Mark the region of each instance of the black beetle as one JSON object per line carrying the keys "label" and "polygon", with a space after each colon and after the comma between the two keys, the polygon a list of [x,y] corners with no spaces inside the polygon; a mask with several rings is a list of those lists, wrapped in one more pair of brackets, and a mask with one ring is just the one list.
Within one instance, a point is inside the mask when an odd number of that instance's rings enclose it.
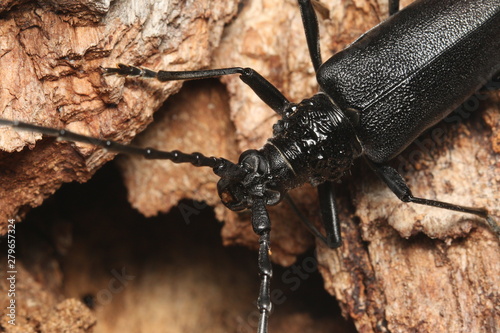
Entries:
{"label": "black beetle", "polygon": [[267,332],[267,321],[271,310],[270,291],[271,269],[269,236],[271,228],[266,206],[276,204],[286,198],[289,190],[308,182],[318,187],[325,236],[310,223],[305,221],[313,233],[332,248],[341,246],[341,239],[333,183],[349,170],[356,158],[363,156],[373,170],[402,201],[411,202],[474,214],[485,219],[496,233],[500,233],[499,228],[486,209],[461,206],[438,201],[414,197],[403,179],[395,169],[385,164],[403,150],[421,133],[445,117],[490,79],[500,69],[500,0],[419,0],[398,13],[399,1],[389,1],[391,17],[363,35],[347,48],[322,63],[319,49],[317,20],[310,0],[299,0],[308,46],[320,89],[318,94],[297,104],[289,102],[274,86],[252,69],[239,67],[185,72],[155,71],[125,65],[103,69],[105,74],[154,78],[162,81],[200,79],[238,73],[243,81],[283,119],[274,124],[274,135],[262,149],[244,151],[237,165],[223,158],[207,157],[199,153],[187,154],[178,151],[166,152],[148,148],[144,149],[92,138],[63,130],[57,130],[9,120],[0,120],[0,124],[35,131],[67,140],[91,143],[119,153],[138,155],[151,159],[168,159],[176,163],[190,163],[213,168],[214,173],[221,177],[217,187],[222,202],[231,210],[251,209],[253,230],[260,236],[259,267],[261,279],[258,307],[261,314],[258,332]]}

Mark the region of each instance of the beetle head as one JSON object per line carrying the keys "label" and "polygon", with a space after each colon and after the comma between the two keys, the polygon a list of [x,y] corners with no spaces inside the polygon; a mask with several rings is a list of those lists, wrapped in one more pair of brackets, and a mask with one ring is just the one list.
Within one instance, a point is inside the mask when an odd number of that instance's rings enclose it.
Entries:
{"label": "beetle head", "polygon": [[219,195],[224,205],[234,211],[238,211],[252,207],[254,199],[258,198],[262,198],[266,205],[275,205],[283,198],[283,191],[276,186],[271,173],[269,162],[266,157],[256,150],[247,150],[240,155],[239,163],[228,167],[220,172],[216,172],[221,178],[217,185]]}

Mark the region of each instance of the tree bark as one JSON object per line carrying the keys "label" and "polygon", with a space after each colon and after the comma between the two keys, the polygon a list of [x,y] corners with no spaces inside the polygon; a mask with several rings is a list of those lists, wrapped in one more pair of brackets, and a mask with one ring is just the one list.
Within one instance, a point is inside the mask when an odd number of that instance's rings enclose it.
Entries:
{"label": "tree bark", "polygon": [[[175,70],[192,70],[209,66],[212,52],[219,42],[224,25],[235,15],[236,1],[197,2],[187,6],[179,1],[166,1],[138,6],[131,2],[123,1],[110,6],[109,1],[43,1],[21,5],[3,13],[1,36],[4,36],[0,61],[3,75],[0,79],[2,118],[20,120],[56,128],[65,128],[84,134],[128,143],[151,122],[153,112],[159,108],[167,97],[180,89],[181,81],[164,84],[153,81],[134,83],[118,77],[103,77],[99,67],[111,67],[119,62],[155,68],[169,68]],[[88,145],[50,142],[39,135],[2,128],[0,145],[5,152],[2,159],[3,167],[1,196],[2,200],[0,232],[5,235],[5,219],[23,215],[29,207],[37,206],[64,182],[85,181],[101,166],[114,157]]]}
{"label": "tree bark", "polygon": [[[219,46],[223,26],[236,14],[236,0],[223,2],[196,1],[188,9],[185,2],[166,2],[135,7],[128,2],[73,7],[66,3],[45,2],[5,6],[0,35],[6,37],[0,56],[0,109],[3,117],[56,127],[63,127],[93,136],[128,142],[152,122],[152,115],[181,84],[100,76],[99,66],[112,66],[117,62],[144,66],[153,69],[184,70],[241,66],[254,68],[294,102],[315,94],[317,88],[296,1],[254,0],[243,2],[236,18],[226,28]],[[332,251],[317,241],[317,257],[327,290],[339,300],[344,315],[352,318],[359,332],[495,332],[499,329],[500,248],[498,239],[480,219],[463,214],[401,203],[361,162],[339,188],[344,247]],[[487,207],[500,220],[500,96],[498,91],[474,96],[449,123],[440,124],[408,148],[393,164],[405,177],[415,195],[460,204]],[[167,150],[199,151],[207,155],[221,156],[234,161],[243,150],[260,147],[272,133],[272,125],[279,118],[236,76],[221,78],[229,94],[229,109],[225,107],[224,96],[215,91],[192,100],[184,96],[135,140],[135,144]],[[0,143],[4,150],[1,157],[0,229],[5,235],[7,218],[20,219],[30,207],[39,205],[64,182],[86,180],[112,156],[90,146],[57,142],[32,134],[0,129]],[[120,163],[131,204],[144,215],[151,216],[168,211],[183,198],[206,202],[215,208],[217,218],[225,222],[222,234],[225,245],[240,244],[257,249],[257,239],[248,222],[248,214],[236,214],[224,208],[216,195],[216,178],[210,171],[189,166],[125,158]],[[325,1],[321,2],[319,18],[323,59],[340,50],[387,16],[386,0]],[[271,208],[273,261],[288,266],[313,243],[312,238],[286,205]],[[311,220],[318,222],[318,208],[314,189],[307,186],[291,194]],[[197,206],[183,202],[179,208],[191,213]]]}

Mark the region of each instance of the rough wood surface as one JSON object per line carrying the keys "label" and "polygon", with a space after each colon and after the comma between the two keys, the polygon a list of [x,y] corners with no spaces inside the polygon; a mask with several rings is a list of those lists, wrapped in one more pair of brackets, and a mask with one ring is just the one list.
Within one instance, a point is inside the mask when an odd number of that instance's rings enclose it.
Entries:
{"label": "rough wood surface", "polygon": [[[217,43],[223,24],[236,10],[234,1],[228,9],[217,1],[205,7],[198,1],[192,7],[173,10],[174,3],[147,6],[127,7],[127,2],[116,3],[107,13],[74,15],[68,9],[56,16],[48,6],[23,5],[5,14],[1,27],[7,47],[0,58],[0,68],[12,68],[0,77],[0,100],[3,117],[20,119],[57,127],[63,126],[96,136],[128,141],[151,121],[152,112],[180,85],[99,77],[98,65],[111,65],[117,61],[142,65],[155,69],[183,70],[209,66],[214,67],[251,66],[271,81],[291,100],[297,101],[313,94],[317,90],[305,43],[296,1],[250,0],[242,3],[237,17],[226,29],[220,46],[210,61],[210,52]],[[352,317],[359,332],[497,332],[500,326],[500,247],[498,239],[476,218],[446,211],[401,203],[361,164],[340,187],[344,246],[337,250],[329,250],[318,243],[317,254],[326,288],[340,301],[344,314]],[[394,164],[404,175],[416,195],[469,205],[489,207],[500,220],[500,97],[498,92],[474,96],[482,102],[477,108],[473,101],[447,123],[441,124],[409,148]],[[212,96],[198,104],[186,97],[183,107],[173,109],[138,139],[138,144],[224,156],[234,160],[243,149],[260,147],[270,135],[276,116],[235,76],[221,80],[228,86],[230,111],[213,107],[218,97]],[[38,205],[64,181],[87,179],[108,156],[91,148],[43,140],[32,150],[2,156],[0,223],[31,206]],[[123,159],[121,164],[131,203],[137,209],[148,216],[167,211],[183,198],[202,200],[215,207],[217,217],[225,221],[222,233],[226,244],[242,244],[256,248],[256,238],[248,223],[248,215],[230,213],[219,204],[215,195],[215,177],[205,170],[154,162]],[[320,22],[323,59],[327,58],[386,17],[386,0],[324,1]],[[312,239],[284,204],[271,210],[273,261],[288,265],[312,243]],[[31,149],[39,137],[0,129],[0,142],[6,151],[20,151],[27,143]],[[292,193],[311,219],[317,220],[317,207],[313,188]],[[199,209],[194,205],[180,206],[189,215]],[[91,15],[103,15],[101,21],[91,19]]]}
{"label": "rough wood surface", "polygon": [[[192,2],[172,1],[148,2],[120,1],[111,5],[105,1],[57,1],[21,4],[2,14],[0,29],[2,40],[0,63],[2,74],[0,81],[0,108],[2,117],[54,127],[62,127],[93,136],[128,142],[151,122],[153,112],[159,108],[166,98],[181,87],[181,82],[162,84],[154,82],[126,83],[125,79],[115,77],[103,78],[99,66],[114,66],[117,62],[137,64],[154,68],[170,68],[176,70],[191,70],[209,66],[212,50],[219,42],[224,24],[236,13],[236,1],[223,1],[198,1]],[[5,234],[5,219],[23,215],[29,207],[38,206],[64,182],[87,180],[97,168],[114,157],[88,146],[40,141],[41,135],[1,128],[0,133],[0,144],[4,152],[2,156],[0,223],[0,233]]]}

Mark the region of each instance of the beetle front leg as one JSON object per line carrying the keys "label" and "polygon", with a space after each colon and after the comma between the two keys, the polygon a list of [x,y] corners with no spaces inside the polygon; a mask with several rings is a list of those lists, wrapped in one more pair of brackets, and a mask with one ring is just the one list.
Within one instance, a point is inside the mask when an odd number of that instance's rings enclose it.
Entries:
{"label": "beetle front leg", "polygon": [[403,178],[395,169],[389,166],[375,163],[366,159],[369,165],[375,172],[387,185],[391,190],[401,201],[420,204],[430,206],[472,214],[484,218],[490,227],[498,236],[500,239],[500,227],[494,220],[486,208],[469,207],[428,199],[416,197],[414,196]]}
{"label": "beetle front leg", "polygon": [[104,75],[109,75],[132,76],[148,78],[154,78],[162,82],[178,80],[188,80],[214,78],[234,74],[240,74],[240,79],[252,89],[259,97],[263,101],[279,115],[283,116],[290,103],[282,93],[273,85],[256,71],[250,68],[234,67],[230,68],[187,71],[167,71],[161,70],[156,72],[148,69],[122,64],[118,64],[116,68],[102,68]]}

